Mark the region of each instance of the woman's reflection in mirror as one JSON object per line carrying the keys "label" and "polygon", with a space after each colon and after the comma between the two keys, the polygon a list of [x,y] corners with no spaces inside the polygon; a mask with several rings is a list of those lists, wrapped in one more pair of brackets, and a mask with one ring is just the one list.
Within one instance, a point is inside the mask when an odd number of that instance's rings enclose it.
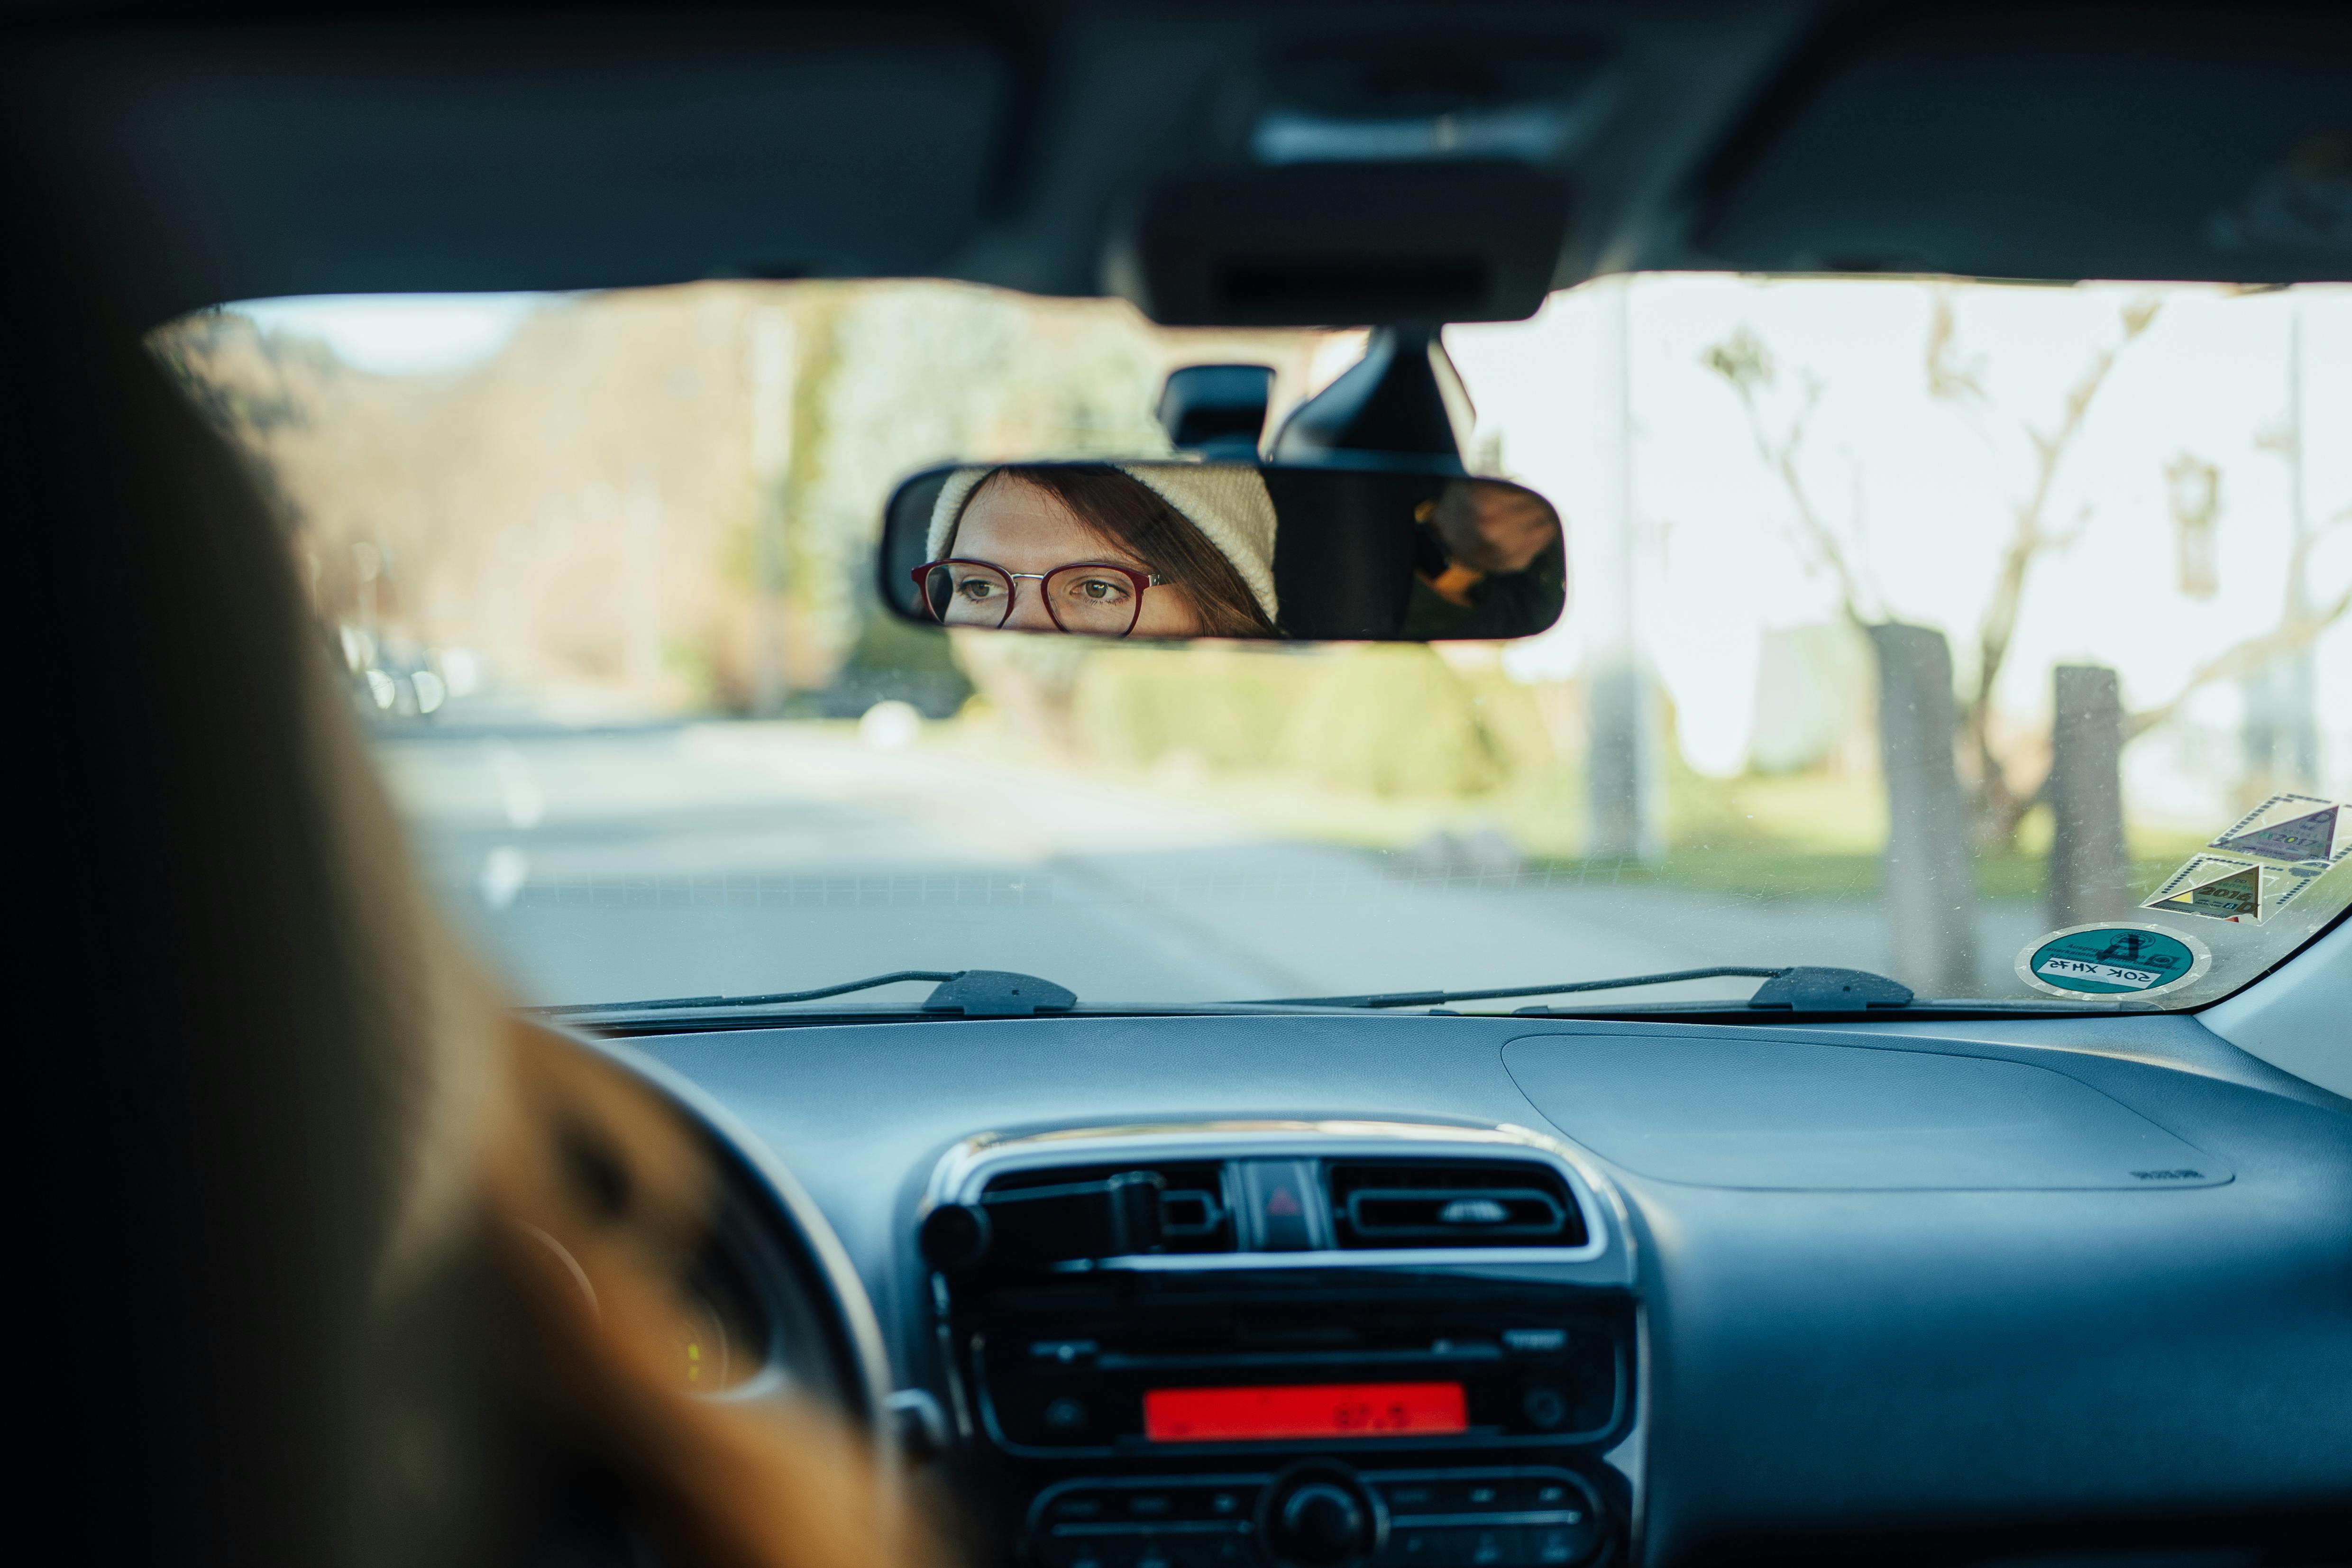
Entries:
{"label": "woman's reflection in mirror", "polygon": [[1082,464],[961,469],[943,487],[930,521],[926,563],[914,573],[930,612],[945,624],[1108,637],[1277,638],[1277,605],[1272,567],[1276,517],[1263,479],[1250,468],[1203,466]]}

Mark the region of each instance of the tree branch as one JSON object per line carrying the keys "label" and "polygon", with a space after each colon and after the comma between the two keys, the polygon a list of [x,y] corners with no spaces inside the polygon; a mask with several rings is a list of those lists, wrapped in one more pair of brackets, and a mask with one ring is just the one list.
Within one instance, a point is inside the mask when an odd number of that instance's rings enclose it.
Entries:
{"label": "tree branch", "polygon": [[1873,618],[1864,608],[1870,602],[1834,530],[1822,518],[1795,464],[1810,422],[1819,405],[1823,386],[1817,379],[1807,377],[1805,400],[1780,441],[1771,438],[1755,387],[1771,383],[1774,372],[1766,351],[1743,330],[1706,353],[1704,362],[1727,381],[1738,395],[1759,458],[1780,480],[1795,510],[1800,546],[1811,555],[1812,569],[1825,569],[1838,583],[1843,614],[1854,627],[1867,626]]}
{"label": "tree branch", "polygon": [[[1976,794],[1979,826],[1989,838],[2005,843],[2023,814],[2024,802],[2011,785],[2006,767],[1992,747],[1989,728],[1992,698],[2013,641],[2024,588],[2033,560],[2046,550],[2071,542],[2089,523],[2086,515],[2065,536],[2053,535],[2042,522],[2064,457],[2084,426],[2088,412],[2114,368],[2123,347],[2141,335],[2155,319],[2158,304],[2140,300],[2124,311],[2122,341],[2100,353],[2068,395],[2058,428],[2046,432],[2028,426],[2024,431],[2036,457],[2036,476],[2031,494],[2014,509],[2014,527],[1978,632],[1978,669],[1975,693],[1963,713],[1962,727],[1977,766]],[[1948,310],[1941,309],[1929,344],[1930,390],[1964,384],[1977,391],[1972,379],[1962,382],[1943,369],[1938,357],[1949,354]]]}
{"label": "tree branch", "polygon": [[2352,509],[2346,510],[2298,542],[2291,557],[2281,621],[2267,632],[2239,641],[2198,668],[2177,692],[2163,704],[2126,716],[2123,738],[2127,742],[2172,720],[2190,695],[2206,685],[2249,675],[2279,658],[2306,647],[2321,634],[2352,610],[2352,585],[2323,607],[2299,610],[2301,580],[2315,545],[2335,527],[2352,521]]}

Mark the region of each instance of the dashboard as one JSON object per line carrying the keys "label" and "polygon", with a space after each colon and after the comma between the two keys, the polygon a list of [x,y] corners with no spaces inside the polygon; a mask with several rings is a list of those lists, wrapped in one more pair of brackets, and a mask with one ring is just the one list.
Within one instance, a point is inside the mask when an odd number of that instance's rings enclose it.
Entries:
{"label": "dashboard", "polygon": [[785,1154],[803,1224],[824,1232],[837,1305],[874,1340],[866,1365],[961,1500],[971,1561],[1067,1568],[1341,1568],[1341,1564],[1585,1565],[1762,1561],[2137,1562],[2112,1552],[2207,1552],[2180,1562],[2340,1562],[2352,1551],[2352,1105],[2176,1016],[1732,1028],[1667,1022],[1323,1015],[945,1020],[659,1034],[611,1047],[705,1110],[753,1171]]}

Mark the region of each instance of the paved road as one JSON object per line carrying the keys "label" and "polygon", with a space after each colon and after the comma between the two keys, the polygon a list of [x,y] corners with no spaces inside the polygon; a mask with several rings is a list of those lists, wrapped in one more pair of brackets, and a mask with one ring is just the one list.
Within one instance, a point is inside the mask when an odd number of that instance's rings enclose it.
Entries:
{"label": "paved road", "polygon": [[[498,952],[525,1001],[557,1002],[802,988],[893,968],[1022,970],[1058,980],[1088,1000],[1147,1002],[1518,984],[1726,963],[1820,963],[1883,969],[1886,952],[1874,903],[1761,900],[1505,875],[1413,873],[1400,859],[1339,847],[1268,840],[1229,816],[932,747],[877,751],[837,727],[742,723],[688,725],[619,733],[437,734],[386,738],[379,748],[437,888]],[[2039,918],[2025,907],[1989,907],[1979,919],[1987,994],[2017,990],[2007,965]],[[1639,993],[1644,997],[1744,996],[1754,983],[1725,980]]]}

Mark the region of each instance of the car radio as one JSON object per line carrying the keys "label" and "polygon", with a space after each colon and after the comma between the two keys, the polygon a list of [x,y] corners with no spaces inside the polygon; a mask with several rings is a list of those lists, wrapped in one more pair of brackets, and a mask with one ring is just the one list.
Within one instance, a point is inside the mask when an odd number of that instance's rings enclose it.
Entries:
{"label": "car radio", "polygon": [[1077,1135],[967,1146],[934,1184],[922,1230],[950,1392],[977,1505],[997,1512],[1012,1553],[1051,1568],[1341,1568],[1348,1564],[1445,1564],[1449,1568],[1580,1568],[1616,1556],[1635,1503],[1627,1472],[1609,1458],[1637,1435],[1636,1315],[1622,1245],[1585,1174],[1555,1148],[1515,1131],[1289,1124]]}
{"label": "car radio", "polygon": [[1244,1276],[1113,1271],[1045,1289],[1002,1293],[965,1326],[977,1364],[973,1390],[986,1436],[1008,1452],[1031,1458],[1311,1449],[1364,1442],[1500,1449],[1598,1442],[1616,1429],[1629,1392],[1625,1302],[1570,1305],[1540,1288],[1460,1280],[1418,1281],[1350,1272],[1336,1280],[1312,1272]]}

